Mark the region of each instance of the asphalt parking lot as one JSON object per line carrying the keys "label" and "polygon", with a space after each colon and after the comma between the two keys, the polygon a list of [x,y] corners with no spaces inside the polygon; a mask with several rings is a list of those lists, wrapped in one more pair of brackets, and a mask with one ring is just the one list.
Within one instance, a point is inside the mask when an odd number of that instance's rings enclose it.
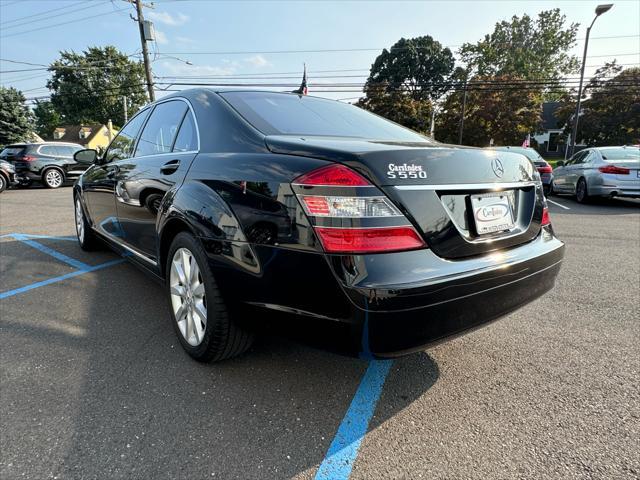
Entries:
{"label": "asphalt parking lot", "polygon": [[334,478],[350,471],[351,479],[408,478],[640,478],[640,202],[615,200],[583,206],[566,197],[553,197],[550,209],[554,227],[568,248],[556,289],[538,301],[481,330],[420,353],[392,361],[368,363],[276,336],[262,338],[245,356],[218,364],[200,364],[187,357],[174,336],[161,287],[111,252],[83,253],[75,242],[70,187],[57,190],[11,190],[0,194],[0,479],[76,478],[81,479]]}

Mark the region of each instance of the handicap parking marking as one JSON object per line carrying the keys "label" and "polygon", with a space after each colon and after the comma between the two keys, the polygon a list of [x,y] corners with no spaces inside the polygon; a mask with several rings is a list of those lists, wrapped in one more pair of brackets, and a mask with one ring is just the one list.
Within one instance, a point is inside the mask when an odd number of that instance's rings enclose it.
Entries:
{"label": "handicap parking marking", "polygon": [[56,277],[44,280],[11,290],[3,292],[0,292],[0,300],[22,293],[44,286],[59,282],[71,278],[98,270],[123,263],[126,259],[117,259],[94,266],[89,266],[85,269],[81,269]]}
{"label": "handicap parking marking", "polygon": [[369,424],[379,399],[387,376],[394,360],[371,360],[352,401],[338,429],[325,457],[316,473],[315,480],[347,480],[350,476],[354,464],[362,441],[367,432]]}
{"label": "handicap parking marking", "polygon": [[17,240],[57,259],[77,269],[84,270],[90,268],[90,266],[80,261],[67,256],[60,252],[59,252],[21,234],[14,234],[13,237]]}
{"label": "handicap parking marking", "polygon": [[1,235],[0,238],[12,238],[44,253],[77,269],[76,270],[63,275],[40,281],[21,287],[10,290],[4,292],[0,292],[0,300],[44,286],[59,282],[64,280],[105,268],[123,263],[125,259],[121,258],[105,262],[101,264],[92,266],[63,254],[36,241],[35,238],[58,240],[68,240],[73,237],[58,237],[42,235],[35,235],[14,233]]}
{"label": "handicap parking marking", "polygon": [[557,206],[566,210],[570,210],[570,208],[559,203],[555,201],[548,198],[546,199],[548,203],[551,203]]}

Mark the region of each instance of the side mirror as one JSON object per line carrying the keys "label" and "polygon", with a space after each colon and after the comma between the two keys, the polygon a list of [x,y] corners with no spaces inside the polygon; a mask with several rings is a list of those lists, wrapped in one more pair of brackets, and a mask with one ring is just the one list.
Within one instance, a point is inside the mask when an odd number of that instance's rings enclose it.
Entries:
{"label": "side mirror", "polygon": [[561,167],[565,166],[565,162],[561,160],[556,162],[556,167]]}
{"label": "side mirror", "polygon": [[97,162],[98,156],[98,152],[93,149],[86,149],[75,152],[73,157],[76,162],[83,164],[92,164]]}

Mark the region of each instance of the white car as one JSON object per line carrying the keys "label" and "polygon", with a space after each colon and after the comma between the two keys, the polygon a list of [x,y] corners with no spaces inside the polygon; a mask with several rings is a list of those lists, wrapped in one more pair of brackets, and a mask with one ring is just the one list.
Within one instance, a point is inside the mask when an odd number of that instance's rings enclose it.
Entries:
{"label": "white car", "polygon": [[575,153],[567,162],[559,161],[553,172],[552,193],[566,193],[575,195],[578,202],[587,202],[589,198],[598,196],[605,197],[640,197],[640,148],[636,146],[621,146],[617,147],[602,147],[588,148]]}

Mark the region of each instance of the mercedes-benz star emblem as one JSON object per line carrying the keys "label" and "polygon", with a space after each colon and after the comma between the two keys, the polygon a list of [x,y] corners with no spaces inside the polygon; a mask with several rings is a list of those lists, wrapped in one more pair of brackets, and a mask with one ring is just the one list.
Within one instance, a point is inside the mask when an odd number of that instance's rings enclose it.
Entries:
{"label": "mercedes-benz star emblem", "polygon": [[504,173],[504,167],[502,163],[498,158],[494,158],[491,163],[492,168],[494,172],[497,177],[502,177]]}

